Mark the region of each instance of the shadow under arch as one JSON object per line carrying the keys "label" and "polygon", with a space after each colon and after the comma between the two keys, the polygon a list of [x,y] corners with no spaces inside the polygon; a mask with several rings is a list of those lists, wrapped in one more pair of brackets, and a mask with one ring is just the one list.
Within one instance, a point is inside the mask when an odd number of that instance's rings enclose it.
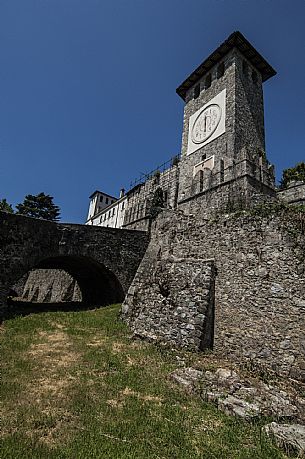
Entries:
{"label": "shadow under arch", "polygon": [[[81,291],[82,297],[82,301],[78,301],[40,302],[23,300],[7,297],[7,308],[1,313],[1,320],[12,318],[18,316],[24,316],[29,314],[45,312],[66,311],[76,311],[88,309],[92,309],[116,303],[121,303],[124,299],[125,293],[119,280],[115,274],[104,265],[96,261],[89,257],[83,256],[65,255],[45,258],[33,266],[30,271],[37,269],[64,270],[76,280]],[[15,296],[15,291],[11,288],[9,291],[9,295]]]}
{"label": "shadow under arch", "polygon": [[77,282],[82,294],[82,303],[86,305],[95,306],[102,306],[124,301],[125,294],[121,284],[116,275],[102,264],[88,257],[84,256],[65,255],[47,258],[42,260],[32,268],[35,269],[62,269],[72,276]]}

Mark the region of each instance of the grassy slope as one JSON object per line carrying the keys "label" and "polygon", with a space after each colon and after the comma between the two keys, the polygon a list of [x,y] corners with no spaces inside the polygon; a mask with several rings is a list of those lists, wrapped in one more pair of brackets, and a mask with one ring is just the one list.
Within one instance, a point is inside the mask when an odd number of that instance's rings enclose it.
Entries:
{"label": "grassy slope", "polygon": [[165,458],[178,459],[212,459],[216,458],[235,459],[271,459],[287,457],[260,435],[260,426],[248,424],[226,416],[194,396],[187,395],[169,379],[169,373],[177,367],[177,356],[183,357],[189,363],[195,363],[196,356],[185,352],[166,349],[146,343],[132,340],[126,326],[117,319],[119,306],[111,306],[92,311],[43,313],[7,320],[2,330],[2,448],[0,457],[7,459],[65,458],[158,459]]}

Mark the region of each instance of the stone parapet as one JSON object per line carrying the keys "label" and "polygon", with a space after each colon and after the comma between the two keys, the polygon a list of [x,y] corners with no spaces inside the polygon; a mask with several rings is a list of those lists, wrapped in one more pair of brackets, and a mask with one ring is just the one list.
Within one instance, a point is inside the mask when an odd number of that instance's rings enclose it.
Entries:
{"label": "stone parapet", "polygon": [[277,193],[278,198],[283,201],[289,204],[305,205],[305,182],[291,182],[287,189],[281,190],[280,189]]}

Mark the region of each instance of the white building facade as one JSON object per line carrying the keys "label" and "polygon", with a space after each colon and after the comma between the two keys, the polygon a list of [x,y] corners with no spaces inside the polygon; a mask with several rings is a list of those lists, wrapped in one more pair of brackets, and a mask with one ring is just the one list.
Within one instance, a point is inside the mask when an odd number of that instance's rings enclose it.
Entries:
{"label": "white building facade", "polygon": [[125,212],[127,201],[127,197],[124,193],[124,190],[121,190],[120,197],[119,199],[99,191],[95,191],[90,197],[90,201],[88,215],[86,223],[88,225],[102,226],[104,227],[121,228],[123,225]]}

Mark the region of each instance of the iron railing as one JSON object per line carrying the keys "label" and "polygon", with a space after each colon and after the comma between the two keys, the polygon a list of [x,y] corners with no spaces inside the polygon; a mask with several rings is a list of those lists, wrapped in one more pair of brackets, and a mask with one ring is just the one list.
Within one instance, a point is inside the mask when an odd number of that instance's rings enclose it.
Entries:
{"label": "iron railing", "polygon": [[169,169],[170,169],[176,165],[180,160],[180,154],[178,154],[169,159],[169,160],[158,166],[153,170],[148,173],[142,173],[139,177],[134,180],[130,182],[130,189],[134,188],[137,185],[145,183],[148,180],[155,176],[159,173],[162,173]]}

